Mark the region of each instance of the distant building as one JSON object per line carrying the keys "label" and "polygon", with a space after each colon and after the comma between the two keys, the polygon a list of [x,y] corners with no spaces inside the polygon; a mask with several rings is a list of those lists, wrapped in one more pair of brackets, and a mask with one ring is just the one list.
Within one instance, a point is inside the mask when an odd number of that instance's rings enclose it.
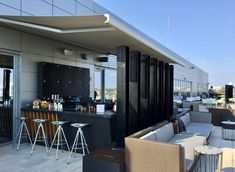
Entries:
{"label": "distant building", "polygon": [[182,66],[180,65],[174,64],[174,95],[179,95],[184,97],[197,96],[204,95],[208,95],[208,83],[209,85],[208,77],[208,73],[198,67],[190,62],[185,60],[186,66]]}

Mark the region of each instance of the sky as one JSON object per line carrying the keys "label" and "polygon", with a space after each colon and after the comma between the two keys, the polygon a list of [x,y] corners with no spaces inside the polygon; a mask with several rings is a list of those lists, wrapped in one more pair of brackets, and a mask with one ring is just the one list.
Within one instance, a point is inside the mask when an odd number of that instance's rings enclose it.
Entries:
{"label": "sky", "polygon": [[216,86],[223,86],[229,82],[235,83],[235,12],[235,0],[179,0],[94,0],[107,9],[154,39],[204,70],[209,73],[209,85]]}

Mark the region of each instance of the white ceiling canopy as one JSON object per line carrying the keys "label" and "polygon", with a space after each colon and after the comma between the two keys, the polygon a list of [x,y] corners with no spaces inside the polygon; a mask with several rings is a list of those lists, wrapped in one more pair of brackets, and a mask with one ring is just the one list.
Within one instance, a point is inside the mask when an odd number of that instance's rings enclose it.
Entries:
{"label": "white ceiling canopy", "polygon": [[103,15],[87,16],[45,16],[41,17],[35,16],[0,16],[0,23],[9,27],[18,29],[24,31],[28,32],[32,32],[39,35],[43,35],[53,39],[65,41],[76,45],[94,50],[101,53],[107,53],[116,54],[117,46],[125,45],[129,47],[134,51],[139,51],[143,54],[148,55],[154,58],[170,63],[177,63],[181,65],[185,66],[185,59],[180,56],[159,43],[127,23],[115,16],[107,14]]}

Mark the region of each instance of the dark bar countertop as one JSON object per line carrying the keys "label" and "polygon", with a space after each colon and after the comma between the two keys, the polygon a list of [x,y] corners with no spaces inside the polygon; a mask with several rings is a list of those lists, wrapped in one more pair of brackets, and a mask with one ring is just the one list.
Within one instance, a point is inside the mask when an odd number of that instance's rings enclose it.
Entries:
{"label": "dark bar countertop", "polygon": [[94,113],[84,112],[72,110],[64,110],[60,111],[52,110],[44,109],[40,108],[42,109],[25,108],[21,108],[21,110],[26,111],[41,112],[50,112],[55,113],[59,115],[61,114],[66,115],[76,115],[87,116],[101,118],[113,118],[115,115],[115,113],[111,111],[105,111],[105,113],[104,114],[100,114]]}

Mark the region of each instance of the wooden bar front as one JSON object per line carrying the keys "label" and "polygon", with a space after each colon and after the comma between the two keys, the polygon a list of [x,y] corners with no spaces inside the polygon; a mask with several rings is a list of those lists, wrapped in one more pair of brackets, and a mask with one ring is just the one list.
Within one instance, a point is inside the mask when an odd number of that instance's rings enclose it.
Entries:
{"label": "wooden bar front", "polygon": [[0,106],[0,137],[6,138],[8,139],[12,139],[12,115],[13,117],[12,112],[12,107],[10,107]]}
{"label": "wooden bar front", "polygon": [[[47,119],[47,122],[45,122],[44,127],[46,135],[47,138],[49,143],[51,143],[57,128],[57,127],[51,124],[52,121],[54,121],[58,120],[58,114],[53,112],[45,111],[37,111],[23,110],[22,112],[22,116],[26,117],[27,120],[26,121],[31,137],[34,138],[36,134],[37,128],[38,127],[36,123],[31,120],[36,118],[43,119]],[[42,134],[41,132],[40,134]]]}

